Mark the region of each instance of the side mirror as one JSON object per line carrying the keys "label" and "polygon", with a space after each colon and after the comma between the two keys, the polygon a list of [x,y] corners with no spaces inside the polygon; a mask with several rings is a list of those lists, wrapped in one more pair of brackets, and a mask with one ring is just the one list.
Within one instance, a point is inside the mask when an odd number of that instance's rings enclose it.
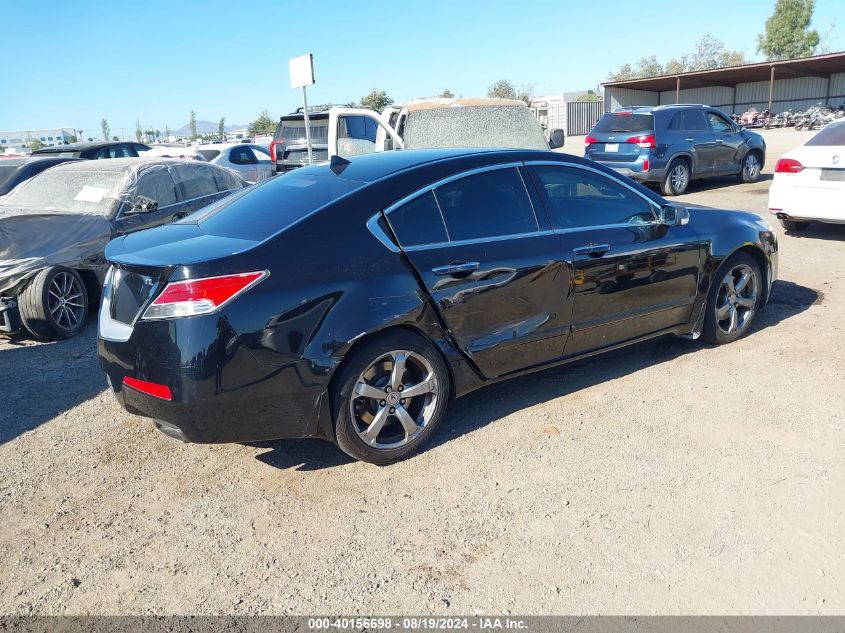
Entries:
{"label": "side mirror", "polygon": [[688,224],[690,217],[689,212],[684,206],[667,204],[662,206],[658,213],[658,221],[661,225],[668,226],[682,226]]}
{"label": "side mirror", "polygon": [[560,129],[553,129],[550,134],[550,140],[549,144],[551,149],[555,149],[563,147],[565,142],[565,134],[564,130]]}
{"label": "side mirror", "polygon": [[152,212],[158,209],[158,202],[150,198],[139,195],[136,198],[130,210],[131,213],[135,214]]}

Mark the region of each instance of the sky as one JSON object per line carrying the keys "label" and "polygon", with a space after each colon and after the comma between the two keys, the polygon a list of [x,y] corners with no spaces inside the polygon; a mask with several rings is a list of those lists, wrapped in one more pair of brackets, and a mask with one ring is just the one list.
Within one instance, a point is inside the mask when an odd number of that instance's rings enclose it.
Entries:
{"label": "sky", "polygon": [[[0,130],[70,127],[83,130],[83,136],[101,137],[100,120],[107,117],[113,135],[133,136],[137,119],[144,129],[175,130],[188,122],[192,108],[200,120],[216,121],[225,116],[227,124],[248,124],[266,108],[274,119],[301,106],[301,92],[290,88],[287,61],[308,51],[314,55],[316,84],[309,88],[309,104],[356,101],[374,88],[385,90],[396,101],[438,94],[447,88],[462,96],[484,96],[489,85],[503,78],[518,86],[533,84],[536,96],[595,88],[611,70],[653,54],[662,62],[693,51],[696,41],[708,33],[757,61],[756,40],[776,0],[714,0],[687,4],[672,0],[623,1],[543,0],[451,0],[397,1],[189,0],[0,0],[0,28],[5,46],[0,62]],[[813,26],[824,34],[843,12],[843,0],[817,0]],[[845,25],[835,25],[828,43],[832,51],[845,50]]]}

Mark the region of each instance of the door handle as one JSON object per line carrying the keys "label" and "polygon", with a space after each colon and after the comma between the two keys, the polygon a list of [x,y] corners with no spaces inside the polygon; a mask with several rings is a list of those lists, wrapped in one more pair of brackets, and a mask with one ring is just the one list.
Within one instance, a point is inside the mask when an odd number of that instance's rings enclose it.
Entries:
{"label": "door handle", "polygon": [[575,255],[588,255],[592,257],[598,257],[603,255],[608,252],[611,248],[609,244],[597,244],[593,243],[581,247],[573,248]]}
{"label": "door handle", "polygon": [[432,271],[435,275],[442,276],[448,275],[457,276],[465,275],[466,276],[479,269],[481,265],[477,262],[454,262],[447,265],[439,266],[432,269]]}

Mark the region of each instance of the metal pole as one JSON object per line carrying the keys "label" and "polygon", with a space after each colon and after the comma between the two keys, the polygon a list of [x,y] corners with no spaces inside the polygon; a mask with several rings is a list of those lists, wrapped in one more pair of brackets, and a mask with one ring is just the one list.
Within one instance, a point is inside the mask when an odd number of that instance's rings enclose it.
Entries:
{"label": "metal pole", "polygon": [[675,102],[676,104],[680,103],[680,76],[676,76],[676,98]]}
{"label": "metal pole", "polygon": [[774,79],[775,69],[774,65],[771,66],[770,75],[769,95],[768,102],[768,110],[771,111],[773,100],[773,95]]}
{"label": "metal pole", "polygon": [[312,146],[307,102],[306,89],[304,85],[302,88],[304,120],[306,135],[306,139],[308,154],[308,159],[309,165],[313,165]]}

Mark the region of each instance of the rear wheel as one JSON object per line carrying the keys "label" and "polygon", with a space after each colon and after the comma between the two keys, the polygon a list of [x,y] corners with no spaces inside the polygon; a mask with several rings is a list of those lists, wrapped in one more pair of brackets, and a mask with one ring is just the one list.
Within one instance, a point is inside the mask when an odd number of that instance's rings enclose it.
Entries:
{"label": "rear wheel", "polygon": [[397,331],[372,340],[355,351],[346,361],[337,380],[333,399],[336,439],[339,447],[349,455],[362,461],[382,465],[406,458],[417,452],[434,432],[442,420],[450,394],[450,384],[447,369],[438,351],[426,340],[414,333]]}
{"label": "rear wheel", "polygon": [[701,338],[713,344],[723,344],[733,342],[747,333],[758,310],[762,298],[763,280],[758,264],[751,256],[743,252],[738,252],[731,256],[720,268],[715,277],[708,295],[706,314]]}
{"label": "rear wheel", "polygon": [[19,310],[22,323],[33,336],[43,340],[67,338],[75,335],[81,331],[85,324],[88,312],[88,298],[85,286],[78,272],[64,267],[53,267],[42,270],[30,280],[18,297]]}
{"label": "rear wheel", "polygon": [[784,229],[791,231],[800,231],[805,229],[809,226],[809,222],[803,221],[797,221],[784,219],[780,219],[781,223]]}
{"label": "rear wheel", "polygon": [[762,167],[760,159],[755,151],[750,151],[744,156],[741,166],[741,170],[737,176],[740,181],[744,183],[753,183],[758,181],[760,177]]}
{"label": "rear wheel", "polygon": [[682,195],[687,189],[690,181],[690,169],[688,163],[682,159],[675,159],[670,164],[667,170],[666,176],[661,184],[661,192],[666,196]]}

